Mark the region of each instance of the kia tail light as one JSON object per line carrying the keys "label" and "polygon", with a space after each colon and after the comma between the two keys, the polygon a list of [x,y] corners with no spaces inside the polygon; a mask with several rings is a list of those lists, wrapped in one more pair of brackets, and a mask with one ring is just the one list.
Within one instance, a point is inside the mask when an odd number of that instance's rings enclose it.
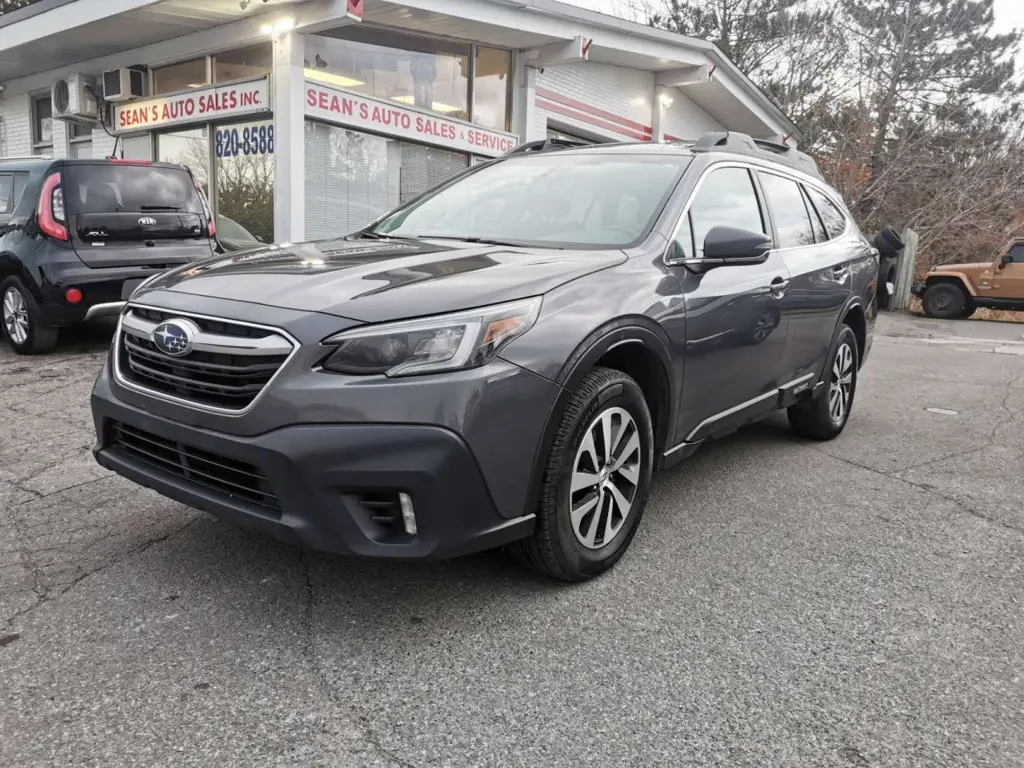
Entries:
{"label": "kia tail light", "polygon": [[61,175],[58,171],[49,175],[44,182],[41,189],[38,210],[38,223],[42,232],[49,237],[67,242],[69,238],[66,222],[65,206]]}

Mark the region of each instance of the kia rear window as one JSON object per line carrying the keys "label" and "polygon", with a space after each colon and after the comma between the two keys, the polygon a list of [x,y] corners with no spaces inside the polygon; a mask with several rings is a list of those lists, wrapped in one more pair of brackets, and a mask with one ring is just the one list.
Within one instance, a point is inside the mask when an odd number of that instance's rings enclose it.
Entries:
{"label": "kia rear window", "polygon": [[126,212],[135,213],[186,212],[204,215],[202,203],[190,175],[183,170],[141,165],[120,165],[87,164],[65,166],[63,179],[66,205],[70,214],[80,214]]}

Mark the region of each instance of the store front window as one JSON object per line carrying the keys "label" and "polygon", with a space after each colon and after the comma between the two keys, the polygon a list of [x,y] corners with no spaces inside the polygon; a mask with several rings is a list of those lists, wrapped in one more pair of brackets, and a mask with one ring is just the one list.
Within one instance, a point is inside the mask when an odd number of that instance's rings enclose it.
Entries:
{"label": "store front window", "polygon": [[156,134],[155,138],[156,144],[155,161],[177,163],[187,166],[200,185],[208,200],[210,196],[209,140],[207,128],[187,129],[183,128]]}
{"label": "store front window", "polygon": [[467,155],[449,150],[363,133],[312,121],[306,121],[305,166],[306,237],[312,239],[339,236],[350,233],[368,224],[383,214],[466,169],[470,160]]}
{"label": "store front window", "polygon": [[475,68],[472,95],[472,122],[492,129],[505,131],[510,129],[510,96],[512,57],[509,51],[479,47],[475,49]]}
{"label": "store front window", "polygon": [[272,73],[273,55],[272,45],[268,43],[219,54],[213,57],[213,82],[217,84],[266,75]]}
{"label": "store front window", "polygon": [[257,246],[261,243],[274,243],[274,158],[275,146],[273,121],[266,120],[216,126],[214,143],[216,222],[220,239],[232,250]]}
{"label": "store front window", "polygon": [[173,93],[203,86],[207,84],[207,58],[203,57],[163,67],[152,69],[153,96]]}
{"label": "store front window", "polygon": [[471,45],[411,35],[359,25],[346,27],[320,36],[308,36],[306,43],[306,76],[328,85],[435,112],[456,119],[469,120],[469,86]]}

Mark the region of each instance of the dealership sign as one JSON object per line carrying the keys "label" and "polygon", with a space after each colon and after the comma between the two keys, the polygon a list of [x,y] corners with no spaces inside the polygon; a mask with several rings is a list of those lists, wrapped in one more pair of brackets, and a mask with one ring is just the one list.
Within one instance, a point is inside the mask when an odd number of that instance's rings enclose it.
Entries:
{"label": "dealership sign", "polygon": [[513,149],[519,142],[517,136],[480,127],[467,122],[447,118],[428,112],[396,105],[394,103],[306,81],[305,111],[307,118],[440,146],[467,153],[495,157]]}
{"label": "dealership sign", "polygon": [[271,109],[268,77],[258,79],[195,89],[182,93],[116,105],[114,117],[114,131],[119,132],[129,132],[225,118],[267,112]]}

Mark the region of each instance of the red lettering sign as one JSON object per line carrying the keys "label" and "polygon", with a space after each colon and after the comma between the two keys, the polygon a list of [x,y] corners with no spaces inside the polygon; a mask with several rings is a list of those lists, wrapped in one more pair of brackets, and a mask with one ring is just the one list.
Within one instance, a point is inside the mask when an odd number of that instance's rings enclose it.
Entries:
{"label": "red lettering sign", "polygon": [[379,133],[403,137],[481,155],[496,156],[511,150],[519,143],[517,137],[502,132],[492,131],[460,121],[399,106],[394,103],[307,82],[306,93],[306,114],[313,118]]}
{"label": "red lettering sign", "polygon": [[269,86],[268,77],[259,80],[227,86],[216,86],[174,96],[117,106],[115,124],[117,131],[137,130],[140,126],[161,126],[224,116],[248,114],[267,110],[269,98]]}

